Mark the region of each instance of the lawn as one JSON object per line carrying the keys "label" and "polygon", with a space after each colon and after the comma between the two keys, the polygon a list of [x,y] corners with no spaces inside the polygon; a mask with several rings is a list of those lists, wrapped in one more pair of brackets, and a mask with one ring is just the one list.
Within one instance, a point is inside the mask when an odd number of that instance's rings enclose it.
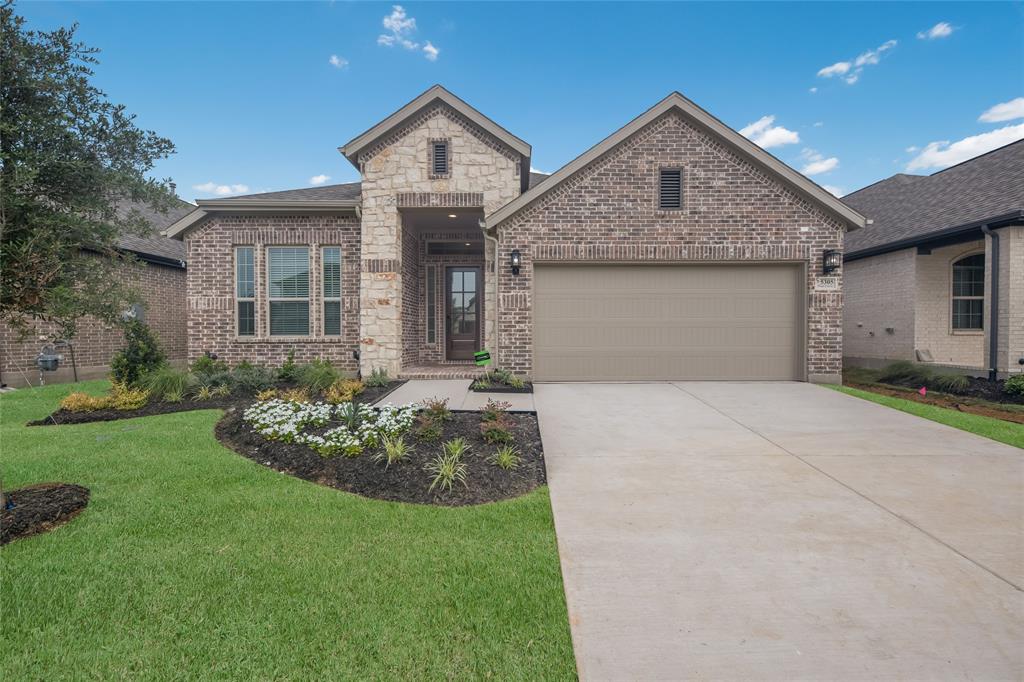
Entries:
{"label": "lawn", "polygon": [[998,441],[1019,447],[1024,448],[1024,426],[1011,422],[984,416],[971,414],[908,400],[881,395],[872,392],[844,386],[831,386],[836,390],[867,400]]}
{"label": "lawn", "polygon": [[[2,667],[5,679],[88,678],[204,679],[404,679],[413,678],[574,679],[575,669],[548,493],[544,487],[516,500],[475,507],[447,508],[406,505],[364,499],[277,473],[221,447],[211,434],[220,412],[211,410],[84,425],[28,428],[25,421],[46,415],[72,387],[64,385],[0,395],[0,440],[5,488],[52,480],[80,483],[93,491],[89,506],[78,518],[56,531],[11,543],[2,549]],[[78,385],[99,394],[103,381]]]}

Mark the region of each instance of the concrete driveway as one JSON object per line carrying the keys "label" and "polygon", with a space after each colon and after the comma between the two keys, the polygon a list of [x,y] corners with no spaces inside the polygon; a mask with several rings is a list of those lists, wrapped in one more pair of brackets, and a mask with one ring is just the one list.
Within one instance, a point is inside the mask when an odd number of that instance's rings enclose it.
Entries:
{"label": "concrete driveway", "polygon": [[726,679],[1023,679],[1024,662],[1024,451],[820,387],[796,383],[680,383],[648,384],[545,384],[536,386],[535,400],[540,420],[576,657],[583,680]]}

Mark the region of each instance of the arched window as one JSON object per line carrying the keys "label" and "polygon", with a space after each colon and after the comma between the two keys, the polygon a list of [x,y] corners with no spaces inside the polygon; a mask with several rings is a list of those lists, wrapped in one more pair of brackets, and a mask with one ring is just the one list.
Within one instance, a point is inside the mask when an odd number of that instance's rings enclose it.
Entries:
{"label": "arched window", "polygon": [[985,281],[985,254],[975,254],[959,259],[952,264],[952,330],[977,331],[983,330],[984,293]]}

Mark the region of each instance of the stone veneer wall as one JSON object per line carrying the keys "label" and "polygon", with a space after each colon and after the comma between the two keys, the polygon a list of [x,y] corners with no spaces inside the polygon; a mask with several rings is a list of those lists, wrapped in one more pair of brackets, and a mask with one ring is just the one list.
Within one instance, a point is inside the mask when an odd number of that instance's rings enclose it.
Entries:
{"label": "stone veneer wall", "polygon": [[[185,292],[186,284],[186,270],[179,268],[147,263],[124,264],[120,271],[122,279],[138,289],[146,305],[145,321],[156,334],[168,359],[183,361],[186,356]],[[30,335],[22,339],[6,325],[0,325],[0,370],[4,382],[13,386],[35,385],[40,377],[34,361],[43,344],[39,336],[51,337],[58,332],[55,324],[36,322]],[[77,335],[73,340],[79,379],[98,378],[107,375],[111,358],[124,344],[123,334],[119,329],[105,325],[93,318],[87,317],[79,321]],[[44,374],[47,383],[74,381],[70,353],[66,353],[60,371]]]}
{"label": "stone veneer wall", "polygon": [[[498,339],[501,366],[526,374],[532,373],[532,284],[534,261],[595,262],[799,261],[808,263],[807,375],[811,381],[839,381],[842,361],[842,293],[813,291],[814,277],[821,275],[822,251],[842,247],[842,224],[672,111],[668,112],[542,198],[499,225],[500,301]],[[659,167],[684,167],[684,210],[658,211],[656,191]],[[523,253],[523,268],[517,277],[504,265],[515,247]]]}
{"label": "stone veneer wall", "polygon": [[[927,349],[936,363],[970,367],[981,367],[985,356],[983,331],[952,331],[951,279],[953,262],[963,257],[985,251],[985,242],[977,241],[933,250],[927,255],[916,255],[916,292],[914,336],[916,349]],[[908,359],[917,359],[915,355]]]}
{"label": "stone veneer wall", "polygon": [[916,249],[910,248],[881,255],[852,261],[845,264],[844,283],[844,320],[843,353],[852,365],[881,363],[864,363],[860,360],[915,360],[915,334],[916,270],[917,262]]}
{"label": "stone veneer wall", "polygon": [[[362,176],[362,253],[360,313],[361,319],[361,363],[364,374],[380,366],[396,376],[406,352],[403,339],[402,306],[402,286],[403,280],[400,207],[468,207],[466,196],[471,193],[479,197],[478,207],[489,214],[520,194],[520,156],[444,104],[439,103],[426,109],[359,157]],[[444,178],[431,177],[429,166],[429,142],[435,139],[448,139],[452,171]]]}
{"label": "stone veneer wall", "polygon": [[[304,362],[317,358],[328,360],[341,369],[355,372],[359,366],[352,353],[357,349],[359,336],[360,230],[358,218],[351,215],[322,214],[300,215],[215,215],[186,236],[190,268],[187,285],[188,313],[188,355],[191,360],[209,351],[232,364],[245,361],[263,365],[280,365],[292,349],[297,360]],[[311,335],[307,337],[269,337],[266,260],[267,246],[308,246],[310,250],[311,276]],[[236,246],[255,246],[257,335],[253,337],[237,337],[235,323],[235,291],[234,250]],[[340,245],[342,256],[342,334],[337,337],[322,336],[322,268],[320,247]]]}

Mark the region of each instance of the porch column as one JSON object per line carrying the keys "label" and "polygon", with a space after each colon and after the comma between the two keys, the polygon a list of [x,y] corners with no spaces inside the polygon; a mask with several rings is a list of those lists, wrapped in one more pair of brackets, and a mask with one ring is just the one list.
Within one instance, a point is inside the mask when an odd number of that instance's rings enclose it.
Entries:
{"label": "porch column", "polygon": [[360,371],[365,378],[375,369],[384,368],[392,378],[397,377],[401,369],[401,260],[401,219],[392,196],[375,188],[368,192],[364,182],[361,234],[360,313],[359,349],[360,353]]}
{"label": "porch column", "polygon": [[991,367],[990,352],[990,307],[992,299],[992,277],[994,269],[998,267],[998,334],[996,352],[996,368],[1000,376],[1024,372],[1024,366],[1018,362],[1024,355],[1024,225],[1006,227],[995,230],[999,237],[999,262],[995,263],[992,257],[992,236],[986,236],[986,300],[985,325],[985,367]]}

